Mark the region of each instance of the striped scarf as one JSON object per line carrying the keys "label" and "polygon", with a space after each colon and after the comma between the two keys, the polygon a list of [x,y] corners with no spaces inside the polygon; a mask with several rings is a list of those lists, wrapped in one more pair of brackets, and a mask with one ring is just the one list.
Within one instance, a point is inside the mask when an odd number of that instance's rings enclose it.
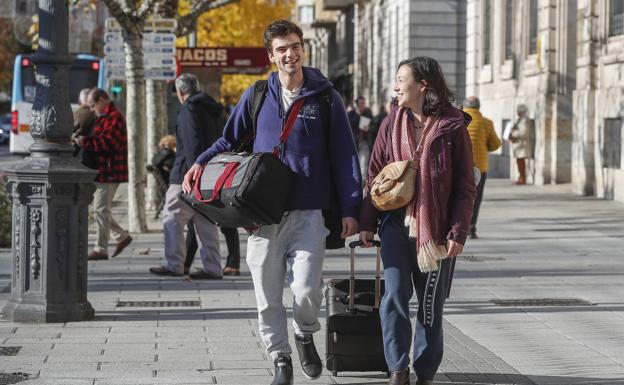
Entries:
{"label": "striped scarf", "polygon": [[406,208],[405,226],[409,226],[409,238],[416,238],[417,256],[419,269],[423,272],[429,272],[438,270],[438,260],[447,258],[446,246],[436,244],[437,234],[435,205],[431,177],[429,172],[432,160],[431,147],[433,137],[432,133],[440,124],[436,124],[439,120],[432,117],[427,118],[419,145],[416,141],[415,132],[407,108],[399,108],[391,133],[391,145],[393,161],[414,160],[415,167],[418,167],[414,197]]}

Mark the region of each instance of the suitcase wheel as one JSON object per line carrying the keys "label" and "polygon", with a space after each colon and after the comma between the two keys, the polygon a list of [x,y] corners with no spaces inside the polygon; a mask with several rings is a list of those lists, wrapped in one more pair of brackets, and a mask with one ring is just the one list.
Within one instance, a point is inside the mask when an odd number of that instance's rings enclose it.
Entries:
{"label": "suitcase wheel", "polygon": [[338,376],[338,372],[334,370],[333,372],[332,370],[332,376],[337,377]]}

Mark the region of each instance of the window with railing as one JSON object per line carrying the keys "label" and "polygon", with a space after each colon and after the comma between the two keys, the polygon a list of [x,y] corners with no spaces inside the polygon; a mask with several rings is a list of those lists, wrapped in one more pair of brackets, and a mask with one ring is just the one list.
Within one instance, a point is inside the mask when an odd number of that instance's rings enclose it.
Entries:
{"label": "window with railing", "polygon": [[537,54],[538,32],[538,0],[529,0],[529,54]]}
{"label": "window with railing", "polygon": [[609,36],[613,36],[620,35],[624,34],[624,0],[610,0],[609,5]]}

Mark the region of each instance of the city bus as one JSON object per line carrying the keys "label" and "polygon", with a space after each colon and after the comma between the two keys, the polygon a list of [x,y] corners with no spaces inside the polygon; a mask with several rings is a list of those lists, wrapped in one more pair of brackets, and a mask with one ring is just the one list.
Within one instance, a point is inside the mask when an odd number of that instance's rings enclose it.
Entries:
{"label": "city bus", "polygon": [[[32,107],[35,97],[35,73],[30,55],[20,54],[15,58],[13,77],[11,107],[10,153],[19,154],[28,154],[30,145],[34,142],[29,130],[29,126],[32,112]],[[78,107],[78,98],[80,90],[84,88],[102,87],[104,78],[100,70],[102,64],[99,58],[93,55],[77,54],[74,58],[70,71],[69,80],[69,96],[71,105],[74,110]]]}

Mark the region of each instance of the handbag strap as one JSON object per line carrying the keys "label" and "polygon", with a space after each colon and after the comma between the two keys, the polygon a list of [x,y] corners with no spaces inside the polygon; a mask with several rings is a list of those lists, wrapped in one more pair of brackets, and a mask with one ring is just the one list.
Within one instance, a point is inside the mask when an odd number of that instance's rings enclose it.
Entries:
{"label": "handbag strap", "polygon": [[305,98],[300,98],[294,102],[291,110],[280,136],[280,143],[273,148],[272,154],[279,158],[281,154],[284,144],[291,132],[294,124],[303,105],[305,101]]}

